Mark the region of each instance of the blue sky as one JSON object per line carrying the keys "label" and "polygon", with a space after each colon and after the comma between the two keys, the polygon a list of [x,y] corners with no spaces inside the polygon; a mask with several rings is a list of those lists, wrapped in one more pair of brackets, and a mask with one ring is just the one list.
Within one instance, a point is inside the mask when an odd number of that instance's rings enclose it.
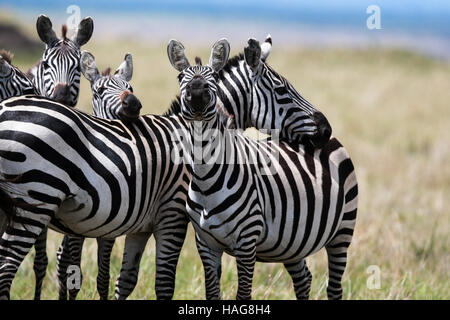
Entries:
{"label": "blue sky", "polygon": [[307,24],[364,27],[364,22],[366,18],[365,9],[370,5],[375,4],[380,6],[383,20],[384,28],[400,29],[411,32],[422,31],[450,35],[450,0],[349,0],[345,1],[327,0],[317,0],[313,1],[299,0],[295,1],[287,0],[195,0],[130,0],[126,1],[112,0],[71,0],[67,1],[33,0],[0,0],[0,4],[19,10],[63,11],[70,4],[77,4],[85,11],[92,11],[105,13],[112,12],[123,12],[158,13],[179,15],[181,14],[200,15],[204,17],[217,17],[247,20],[255,20],[286,21]]}
{"label": "blue sky", "polygon": [[[154,0],[150,1],[140,0],[64,0],[60,1],[40,0],[0,0],[0,9],[5,8],[16,14],[26,17],[24,23],[33,23],[38,14],[45,13],[56,23],[63,23],[67,17],[66,8],[70,5],[76,4],[80,7],[82,16],[91,15],[96,23],[96,34],[100,36],[142,36],[149,40],[163,41],[171,37],[192,39],[186,35],[198,32],[198,39],[213,39],[217,36],[226,36],[234,39],[239,43],[248,38],[248,34],[261,37],[270,32],[278,42],[301,45],[317,45],[348,46],[375,45],[398,46],[433,54],[433,55],[450,57],[450,0],[349,0],[345,1],[329,0],[295,0]],[[366,22],[368,15],[365,8],[374,4],[380,6],[382,30],[373,31],[367,29]]]}

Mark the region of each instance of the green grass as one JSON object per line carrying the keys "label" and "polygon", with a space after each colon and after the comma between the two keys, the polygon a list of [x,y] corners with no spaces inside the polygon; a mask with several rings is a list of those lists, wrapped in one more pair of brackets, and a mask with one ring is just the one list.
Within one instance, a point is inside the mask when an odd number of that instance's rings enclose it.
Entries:
{"label": "green grass", "polygon": [[[301,94],[325,113],[332,125],[334,134],[344,145],[352,157],[356,168],[360,192],[358,217],[354,239],[350,249],[348,266],[343,281],[344,299],[450,299],[449,281],[450,259],[449,249],[450,193],[450,64],[401,51],[361,50],[282,50],[275,43],[269,63],[294,84]],[[153,47],[125,40],[109,42],[102,42],[94,38],[85,48],[95,55],[100,69],[119,66],[126,52],[132,52],[135,68],[132,83],[136,95],[142,100],[144,113],[162,113],[178,91],[176,75],[167,58],[165,44]],[[204,299],[203,272],[191,227],[180,257],[177,273],[175,299]],[[290,277],[280,264],[263,264],[257,263],[253,285],[253,298],[258,299],[294,299]],[[148,245],[141,263],[140,280],[130,299],[154,299],[154,260],[155,250],[153,239]],[[78,299],[98,299],[95,284],[96,270],[96,245],[94,240],[87,239],[83,254],[84,281]],[[325,253],[321,251],[307,259],[313,276],[311,299],[326,299],[327,263]],[[32,267],[32,253],[24,261],[13,284],[11,294],[12,299],[29,299],[33,298],[34,278]],[[50,231],[48,246],[50,263],[43,291],[42,299],[57,299],[55,255],[62,236]],[[233,257],[223,256],[222,294],[225,299],[234,299],[237,287],[236,267]],[[112,260],[111,297],[122,259],[123,237],[117,241]],[[367,268],[372,265],[379,266],[381,273],[381,288],[371,291],[367,286],[368,277]],[[83,78],[79,108],[90,112],[91,92],[87,81]],[[186,43],[188,56],[200,55],[205,62],[209,55],[209,48],[192,48]],[[33,59],[18,52],[17,61],[25,71],[31,64]]]}

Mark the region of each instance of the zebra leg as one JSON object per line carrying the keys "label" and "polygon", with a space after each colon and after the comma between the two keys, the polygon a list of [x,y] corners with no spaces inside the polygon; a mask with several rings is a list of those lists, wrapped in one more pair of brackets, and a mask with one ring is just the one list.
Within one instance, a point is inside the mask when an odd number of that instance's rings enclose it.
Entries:
{"label": "zebra leg", "polygon": [[35,255],[33,268],[35,273],[36,281],[34,300],[40,300],[41,296],[42,285],[46,272],[48,264],[48,259],[46,250],[47,236],[47,227],[41,233],[37,239],[34,246],[35,250]]}
{"label": "zebra leg", "polygon": [[353,229],[340,229],[331,242],[326,245],[326,249],[328,258],[328,262],[329,278],[327,289],[327,295],[329,300],[342,299],[342,295],[343,293],[341,281],[346,267],[347,259],[347,254],[348,248],[350,244],[353,232]]}
{"label": "zebra leg", "polygon": [[[79,286],[75,286],[72,288],[68,287],[69,296],[69,300],[75,300],[80,290],[83,277],[81,269],[81,260],[82,250],[85,238],[76,236],[69,236],[69,250],[71,258],[72,264],[69,266],[78,270],[80,279],[79,280]],[[66,274],[67,274],[69,270],[66,270]]]}
{"label": "zebra leg", "polygon": [[39,220],[27,218],[36,214],[27,212],[26,215],[14,216],[6,228],[0,240],[0,300],[10,299],[10,288],[15,275],[20,265],[43,230],[46,229],[51,216],[50,210],[42,209],[41,214],[43,210],[50,213],[45,213],[46,217],[42,217],[42,213]]}
{"label": "zebra leg", "polygon": [[238,278],[238,288],[236,298],[238,300],[250,300],[252,292],[252,285],[254,268],[256,261],[256,248],[254,243],[248,246],[246,251],[243,247],[243,249],[237,250],[234,252],[236,259]]}
{"label": "zebra leg", "polygon": [[58,249],[57,254],[57,273],[59,288],[59,300],[67,300],[67,270],[68,266],[72,264],[72,260],[71,258],[69,244],[69,236],[65,235],[61,244]]}
{"label": "zebra leg", "polygon": [[203,266],[205,275],[205,284],[206,300],[220,300],[220,289],[221,267],[221,260],[223,252],[215,251],[211,250],[203,240],[196,234],[196,243],[199,254],[202,261]]}
{"label": "zebra leg", "polygon": [[100,296],[100,300],[107,300],[109,291],[110,271],[110,261],[111,253],[116,239],[105,239],[97,238],[98,250],[98,265],[97,286],[97,290]]}
{"label": "zebra leg", "polygon": [[122,266],[119,277],[116,282],[115,293],[115,299],[120,300],[125,300],[131,293],[134,289],[136,285],[138,277],[140,262],[144,250],[151,233],[140,233],[136,234],[131,234],[126,236],[125,243]]}
{"label": "zebra leg", "polygon": [[294,289],[297,299],[301,300],[305,300],[309,299],[310,291],[311,287],[312,275],[307,266],[305,258],[297,262],[289,263],[285,263],[284,265],[286,269],[289,273],[293,281]]}
{"label": "zebra leg", "polygon": [[155,232],[156,248],[156,264],[155,287],[156,296],[158,300],[164,299],[167,300],[172,299],[174,294],[176,270],[182,247],[183,246],[187,230],[187,220],[183,219],[178,222],[176,226],[171,226]]}
{"label": "zebra leg", "polygon": [[[78,266],[78,269],[81,261],[76,261],[77,256],[81,257],[81,252],[79,253],[75,252],[81,249],[85,238],[75,236],[65,235],[61,244],[57,252],[57,271],[59,287],[59,300],[67,300],[67,292],[68,294],[67,282],[68,266]],[[71,289],[72,291],[72,295],[76,295],[79,291]],[[80,268],[80,277],[82,277],[81,270]],[[80,281],[81,284],[81,278]]]}

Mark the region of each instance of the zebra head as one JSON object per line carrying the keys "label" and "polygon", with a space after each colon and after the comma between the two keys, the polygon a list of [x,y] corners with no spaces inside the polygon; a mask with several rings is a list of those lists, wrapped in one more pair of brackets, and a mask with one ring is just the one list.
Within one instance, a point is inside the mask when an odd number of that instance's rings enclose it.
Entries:
{"label": "zebra head", "polygon": [[230,50],[230,45],[226,39],[221,39],[213,45],[208,65],[202,66],[200,58],[196,58],[196,65],[191,66],[185,55],[184,46],[179,42],[175,40],[170,41],[167,49],[169,59],[173,67],[180,72],[178,76],[181,96],[181,114],[187,120],[201,120],[208,121],[214,118],[217,111],[216,107],[218,86],[218,73],[224,66],[227,62]]}
{"label": "zebra head", "polygon": [[11,64],[11,62],[13,55],[6,51],[2,50],[0,53],[0,102],[10,97],[23,95],[24,94],[34,94],[35,90],[33,85],[31,81],[17,68]]}
{"label": "zebra head", "polygon": [[66,37],[67,29],[65,25],[62,28],[62,39],[59,39],[52,28],[52,24],[49,18],[44,15],[40,15],[37,20],[36,26],[39,37],[46,44],[46,48],[42,59],[38,65],[33,80],[40,95],[44,96],[72,107],[76,105],[79,96],[80,76],[80,69],[79,62],[81,53],[79,48],[88,42],[91,37],[93,30],[93,20],[89,17],[85,18],[80,22],[76,33],[70,39]]}
{"label": "zebra head", "polygon": [[319,148],[323,147],[328,141],[332,132],[331,126],[325,116],[300,95],[292,85],[292,84],[270,67],[266,62],[272,47],[272,40],[269,34],[261,46],[258,41],[254,39],[249,39],[247,45],[244,50],[244,55],[245,61],[249,68],[252,90],[251,121],[259,128],[281,129],[281,137],[293,142],[303,142],[310,141],[314,147]]}
{"label": "zebra head", "polygon": [[124,60],[117,69],[113,75],[110,74],[110,69],[100,74],[96,65],[95,58],[91,53],[84,51],[81,56],[81,60],[80,64],[82,73],[90,82],[93,95],[92,104],[93,102],[93,111],[94,115],[104,118],[111,119],[121,119],[125,121],[131,121],[138,118],[142,106],[139,100],[133,93],[132,87],[129,83],[132,77],[133,69],[132,57],[130,53],[126,54]]}

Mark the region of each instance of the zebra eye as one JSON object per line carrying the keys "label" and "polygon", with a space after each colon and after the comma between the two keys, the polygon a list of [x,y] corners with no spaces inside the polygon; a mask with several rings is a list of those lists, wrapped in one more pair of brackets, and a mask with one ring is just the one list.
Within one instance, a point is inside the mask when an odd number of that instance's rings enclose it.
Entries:
{"label": "zebra eye", "polygon": [[101,87],[97,89],[97,94],[102,95],[106,89],[105,87]]}
{"label": "zebra eye", "polygon": [[49,65],[47,61],[43,60],[42,62],[42,66],[46,69],[50,66]]}
{"label": "zebra eye", "polygon": [[278,95],[284,95],[288,93],[287,88],[285,86],[281,86],[279,87],[275,87],[274,90]]}
{"label": "zebra eye", "polygon": [[184,77],[184,73],[180,73],[178,76],[178,81],[181,82],[181,81]]}

